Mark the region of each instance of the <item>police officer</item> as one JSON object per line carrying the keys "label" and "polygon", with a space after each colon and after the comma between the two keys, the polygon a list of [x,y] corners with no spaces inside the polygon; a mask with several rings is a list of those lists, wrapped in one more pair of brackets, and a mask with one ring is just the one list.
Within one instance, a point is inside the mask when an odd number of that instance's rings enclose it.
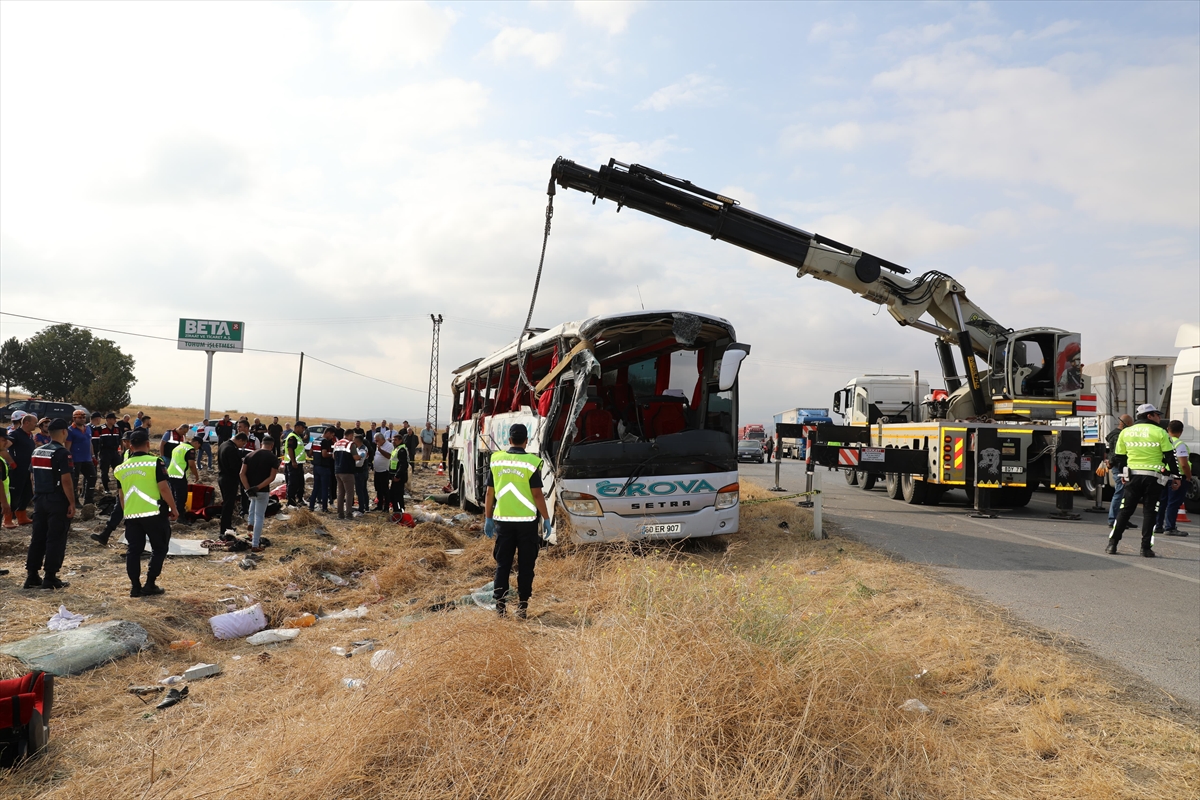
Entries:
{"label": "police officer", "polygon": [[[34,511],[31,539],[26,562],[27,577],[23,589],[40,588],[50,590],[66,588],[70,584],[56,578],[63,562],[69,523],[75,512],[75,488],[72,474],[74,466],[69,451],[64,445],[70,425],[66,419],[56,418],[49,423],[50,442],[37,448],[34,452],[31,461],[34,495]],[[38,574],[44,566],[44,578]]]}
{"label": "police officer", "polygon": [[[139,429],[131,433],[129,456],[113,471],[120,488],[119,502],[124,515],[125,537],[127,542],[126,567],[131,584],[130,597],[161,595],[165,592],[156,582],[168,551],[170,535],[170,521],[178,520],[179,513],[168,479],[168,473],[160,458],[149,453],[150,437],[146,431]],[[140,579],[141,559],[147,540],[152,548],[144,585]]]}
{"label": "police officer", "polygon": [[191,439],[178,442],[171,451],[167,468],[167,473],[171,490],[174,497],[176,508],[185,509],[188,492],[188,480],[187,476],[190,470],[192,482],[199,483],[199,476],[196,459],[202,439],[202,434],[194,434]]}
{"label": "police officer", "polygon": [[109,494],[109,474],[121,461],[122,430],[117,426],[117,421],[115,412],[109,412],[106,417],[106,424],[101,426],[94,426],[93,443],[96,450],[101,484],[105,493]]}
{"label": "police officer", "polygon": [[542,461],[539,457],[525,452],[528,434],[524,424],[514,424],[509,431],[510,449],[504,453],[492,454],[485,503],[485,536],[496,539],[493,554],[497,564],[494,582],[494,596],[499,616],[505,614],[514,554],[518,557],[517,599],[518,603],[517,618],[525,619],[533,584],[535,563],[541,543],[537,521],[541,516],[546,539],[551,533],[551,524],[543,493],[540,472]]}
{"label": "police officer", "polygon": [[304,464],[307,460],[305,449],[306,423],[302,421],[297,421],[293,431],[287,434],[283,442],[283,459],[287,489],[287,506],[303,505],[304,497]]}
{"label": "police officer", "polygon": [[391,473],[390,502],[393,510],[403,513],[405,506],[404,497],[410,460],[403,436],[398,433],[393,436],[393,448],[389,463]]}
{"label": "police officer", "polygon": [[2,490],[0,508],[3,512],[3,528],[16,528],[17,526],[13,519],[11,507],[10,476],[8,460],[12,457],[7,456],[7,451],[10,445],[7,428],[0,424],[0,483],[2,483]]}
{"label": "police officer", "polygon": [[1179,468],[1174,453],[1175,447],[1166,431],[1160,426],[1161,414],[1152,404],[1143,404],[1137,408],[1137,417],[1133,425],[1121,430],[1115,449],[1117,455],[1123,455],[1127,458],[1125,492],[1117,519],[1104,552],[1115,555],[1123,533],[1129,526],[1130,518],[1140,501],[1143,505],[1141,556],[1155,557],[1153,550],[1153,530],[1162,493],[1160,479],[1169,474],[1175,485],[1179,484]]}
{"label": "police officer", "polygon": [[[107,547],[111,536],[124,519],[122,505],[118,502],[111,510],[109,519],[101,533],[90,533],[90,538],[101,546]],[[121,461],[127,460],[131,456],[130,443],[133,429],[122,433],[121,446],[122,450]],[[139,428],[146,436],[148,442],[150,438],[150,432],[148,428]]]}

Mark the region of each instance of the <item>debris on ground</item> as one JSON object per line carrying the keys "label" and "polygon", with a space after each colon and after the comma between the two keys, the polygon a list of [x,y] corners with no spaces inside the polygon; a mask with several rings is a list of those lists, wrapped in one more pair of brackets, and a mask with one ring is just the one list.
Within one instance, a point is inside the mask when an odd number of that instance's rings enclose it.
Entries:
{"label": "debris on ground", "polygon": [[67,610],[65,606],[60,605],[58,610],[50,619],[47,624],[48,628],[53,631],[64,631],[76,629],[82,624],[84,620],[88,619],[91,615],[84,615],[76,614]]}
{"label": "debris on ground", "polygon": [[183,699],[187,697],[189,692],[189,687],[185,686],[181,688],[171,688],[163,699],[156,705],[156,709],[164,709],[172,706],[178,703]]}
{"label": "debris on ground", "polygon": [[76,675],[98,666],[151,647],[150,637],[143,627],[131,621],[111,620],[106,622],[63,631],[36,635],[25,639],[0,645],[0,653],[12,656],[29,666],[57,676]]}
{"label": "debris on ground", "polygon": [[214,637],[218,639],[227,639],[242,638],[267,628],[267,622],[261,604],[256,603],[251,607],[211,617],[209,621]]}
{"label": "debris on ground", "polygon": [[187,681],[191,681],[215,675],[221,672],[221,665],[214,663],[207,663],[201,662],[194,665],[184,672],[183,679]]}

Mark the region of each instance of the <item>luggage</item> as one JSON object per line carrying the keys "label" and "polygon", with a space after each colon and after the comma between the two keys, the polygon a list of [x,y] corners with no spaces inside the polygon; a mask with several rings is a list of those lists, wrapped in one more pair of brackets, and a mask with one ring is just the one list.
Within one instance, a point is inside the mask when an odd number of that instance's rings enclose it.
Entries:
{"label": "luggage", "polygon": [[23,760],[33,756],[46,747],[49,736],[49,721],[53,698],[53,676],[36,671],[19,678],[0,681],[0,768],[11,768]]}

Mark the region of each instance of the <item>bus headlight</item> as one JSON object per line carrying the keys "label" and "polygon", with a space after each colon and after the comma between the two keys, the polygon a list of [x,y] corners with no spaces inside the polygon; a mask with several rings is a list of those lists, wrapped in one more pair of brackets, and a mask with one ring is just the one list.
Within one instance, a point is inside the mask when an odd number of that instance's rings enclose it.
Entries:
{"label": "bus headlight", "polygon": [[739,483],[733,483],[720,489],[717,494],[715,504],[715,508],[719,510],[732,507],[737,504],[739,497]]}
{"label": "bus headlight", "polygon": [[568,513],[577,516],[586,516],[599,517],[603,515],[599,502],[594,496],[588,494],[570,491],[564,491],[561,495],[562,502]]}

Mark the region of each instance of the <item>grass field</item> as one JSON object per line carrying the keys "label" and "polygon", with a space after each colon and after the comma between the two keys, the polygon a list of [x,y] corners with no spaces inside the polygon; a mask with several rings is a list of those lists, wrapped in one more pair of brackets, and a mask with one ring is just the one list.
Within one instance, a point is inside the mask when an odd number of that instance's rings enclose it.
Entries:
{"label": "grass field", "polygon": [[[63,595],[3,589],[3,637],[6,641],[42,630],[60,601],[74,612],[139,621],[155,639],[155,649],[59,682],[50,753],[0,779],[0,797],[22,798],[1031,798],[1196,798],[1200,792],[1200,739],[1194,722],[1141,702],[1109,674],[1038,634],[1010,624],[1001,610],[972,600],[919,567],[894,562],[844,539],[811,541],[809,514],[788,501],[743,506],[741,534],[674,547],[555,547],[540,556],[530,621],[500,620],[482,608],[424,611],[488,582],[493,568],[489,543],[475,532],[425,523],[410,531],[379,520],[344,522],[298,513],[267,531],[274,544],[253,572],[213,558],[171,559],[161,579],[169,594],[149,600],[129,600],[120,553],[86,542],[86,526],[72,537],[67,560],[73,586]],[[205,619],[224,610],[216,601],[229,595],[262,602],[273,626],[302,611],[330,611],[367,604],[364,619],[317,622],[293,642],[262,647],[213,640]],[[161,712],[125,691],[129,684],[148,684],[199,661],[221,662],[221,675],[192,683],[188,700]],[[389,669],[372,669],[369,655],[345,659],[329,650],[368,637],[395,654]],[[20,540],[6,532],[0,561],[19,575]],[[201,641],[189,652],[166,649],[177,638]],[[352,584],[339,589],[318,573],[344,575]],[[929,713],[901,710],[910,698],[923,702]],[[749,486],[744,501],[770,496]],[[358,690],[344,687],[344,678],[365,680]],[[290,585],[301,592],[298,601],[283,597]],[[4,678],[21,671],[6,661]]]}

